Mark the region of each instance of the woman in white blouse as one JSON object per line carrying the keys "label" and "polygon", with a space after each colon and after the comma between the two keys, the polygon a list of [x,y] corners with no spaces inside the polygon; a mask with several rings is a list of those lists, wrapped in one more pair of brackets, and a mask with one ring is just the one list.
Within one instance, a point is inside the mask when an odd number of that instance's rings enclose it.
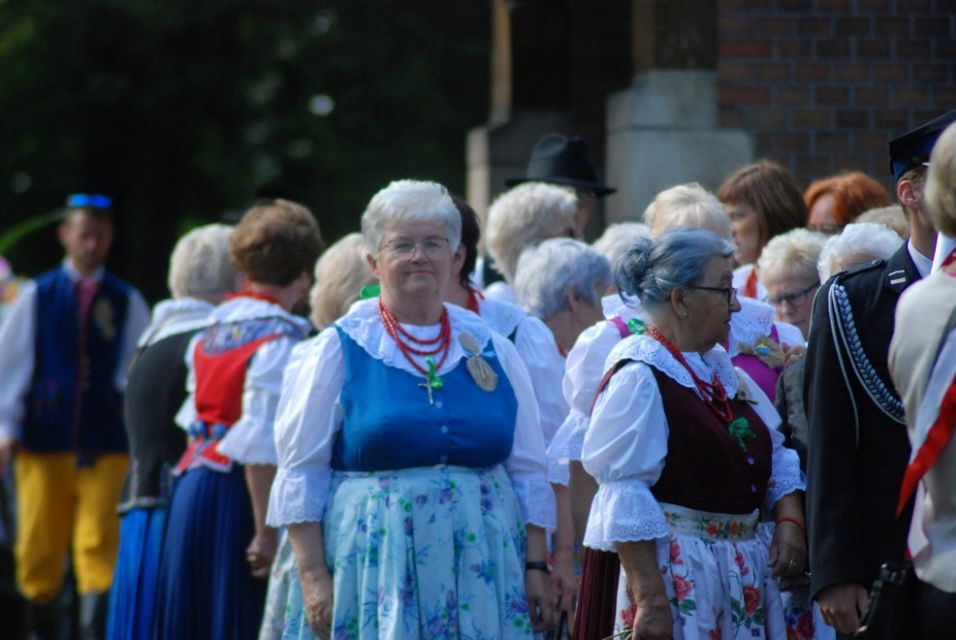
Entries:
{"label": "woman in white blouse", "polygon": [[478,316],[442,301],[448,279],[461,259],[459,214],[443,186],[427,182],[397,181],[373,196],[361,221],[370,265],[381,284],[381,297],[361,303],[310,342],[285,378],[276,426],[279,467],[270,498],[268,522],[274,526],[286,525],[298,568],[301,591],[290,595],[286,635],[363,638],[478,637],[523,638],[550,626],[554,614],[547,600],[544,529],[555,526],[554,500],[547,481],[544,446],[529,378],[510,341],[494,334]]}
{"label": "woman in white blouse", "polygon": [[[583,446],[583,465],[600,482],[588,522],[585,545],[618,552],[625,576],[618,599],[618,629],[630,628],[632,638],[786,638],[781,600],[772,576],[800,574],[806,561],[802,499],[804,484],[795,453],[781,447],[782,437],[774,430],[780,420],[756,385],[742,383],[721,343],[726,341],[732,314],[740,309],[732,283],[733,245],[708,230],[676,229],[632,247],[619,267],[618,288],[625,295],[638,297],[649,320],[641,332],[620,342],[611,353]],[[755,534],[761,509],[772,511],[778,525],[771,544]]]}
{"label": "woman in white blouse", "polygon": [[293,347],[308,335],[309,322],[289,312],[308,292],[312,267],[322,247],[318,225],[309,209],[290,201],[278,200],[259,203],[246,212],[230,237],[229,258],[247,279],[243,289],[210,312],[211,326],[198,334],[187,349],[189,395],[175,420],[189,432],[189,445],[173,473],[178,477],[170,504],[160,564],[154,636],[158,638],[254,638],[263,614],[267,577],[276,549],[276,530],[265,525],[267,501],[276,463],[273,424],[283,372]]}

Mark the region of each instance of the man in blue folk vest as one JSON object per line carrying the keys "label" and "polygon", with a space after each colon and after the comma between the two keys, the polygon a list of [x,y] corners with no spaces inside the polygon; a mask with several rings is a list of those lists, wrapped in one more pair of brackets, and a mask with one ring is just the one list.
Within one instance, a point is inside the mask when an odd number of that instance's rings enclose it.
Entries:
{"label": "man in blue folk vest", "polygon": [[138,291],[103,268],[113,237],[109,197],[77,193],[69,197],[57,236],[67,255],[60,266],[27,283],[0,328],[0,369],[4,378],[0,390],[0,474],[13,456],[18,509],[16,555],[18,587],[33,606],[33,629],[39,638],[57,636],[63,616],[54,605],[63,583],[65,560],[70,549],[79,600],[78,618],[83,639],[101,637],[118,540],[117,502],[128,462],[122,403],[127,368],[138,338],[148,321],[148,308]]}

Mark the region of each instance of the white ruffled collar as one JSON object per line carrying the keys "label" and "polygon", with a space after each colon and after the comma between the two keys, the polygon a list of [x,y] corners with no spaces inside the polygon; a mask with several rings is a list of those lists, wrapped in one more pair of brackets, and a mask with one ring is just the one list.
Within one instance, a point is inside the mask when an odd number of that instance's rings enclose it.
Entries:
{"label": "white ruffled collar", "polygon": [[140,337],[137,346],[142,347],[156,342],[166,337],[208,325],[210,321],[209,316],[214,307],[211,303],[194,298],[165,299],[155,305],[152,310],[149,324]]}
{"label": "white ruffled collar", "polygon": [[728,337],[729,351],[732,358],[742,351],[754,348],[760,340],[771,336],[771,332],[774,325],[775,309],[770,305],[756,300],[738,296],[741,307],[740,311],[731,315],[730,331]]}
{"label": "white ruffled collar", "polygon": [[490,327],[492,331],[503,337],[508,337],[515,331],[518,325],[525,316],[524,310],[517,306],[501,300],[492,298],[479,299],[479,315]]}
{"label": "white ruffled collar", "polygon": [[210,321],[223,323],[262,318],[282,317],[292,323],[306,335],[311,331],[312,325],[308,320],[290,313],[279,305],[263,300],[246,296],[236,296],[215,307],[210,314]]}
{"label": "white ruffled collar", "polygon": [[643,319],[640,300],[636,297],[629,298],[629,302],[625,303],[618,292],[602,297],[601,302],[603,315],[608,321],[616,317],[620,317],[626,321],[636,317]]}
{"label": "white ruffled collar", "polygon": [[[635,335],[624,339],[613,348],[606,361],[605,371],[618,362],[625,359],[639,361],[660,371],[679,384],[697,392],[693,378],[681,363],[677,361],[659,341],[647,335]],[[739,386],[739,380],[729,355],[722,347],[717,346],[702,356],[695,352],[681,352],[685,359],[703,381],[711,382],[715,375],[723,385],[729,398],[735,397]]]}
{"label": "white ruffled collar", "polygon": [[[336,325],[368,354],[387,365],[406,371],[415,375],[422,375],[407,360],[387,331],[381,321],[378,309],[378,297],[354,303],[346,315],[336,321]],[[477,315],[456,305],[445,303],[452,331],[449,353],[443,365],[437,372],[442,375],[455,367],[460,359],[471,355],[464,350],[460,339],[463,334],[472,335],[481,350],[485,353],[491,339],[492,331],[488,324]],[[401,327],[417,338],[426,339],[436,337],[440,324],[424,326],[401,324]],[[424,357],[414,356],[420,365],[424,366]]]}

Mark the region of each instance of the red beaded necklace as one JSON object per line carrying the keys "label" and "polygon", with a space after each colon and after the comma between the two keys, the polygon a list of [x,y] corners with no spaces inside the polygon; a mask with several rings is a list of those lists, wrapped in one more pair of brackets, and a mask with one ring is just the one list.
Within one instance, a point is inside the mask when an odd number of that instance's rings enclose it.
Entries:
{"label": "red beaded necklace", "polygon": [[[434,338],[425,340],[417,338],[403,329],[392,311],[379,298],[378,307],[381,319],[387,331],[409,363],[418,371],[424,375],[429,375],[429,370],[419,364],[411,355],[428,356],[433,356],[441,353],[439,361],[434,367],[436,371],[441,368],[449,353],[451,341],[451,328],[448,316],[447,309],[443,308],[440,320],[440,327],[438,335]],[[422,347],[418,348],[406,342],[403,338]],[[425,348],[434,345],[431,349]]]}
{"label": "red beaded necklace", "polygon": [[725,424],[731,423],[734,417],[725,388],[719,379],[715,376],[712,384],[701,379],[686,360],[678,348],[667,340],[656,327],[648,325],[646,329],[646,334],[652,337],[662,344],[668,351],[688,372],[691,376],[701,397],[714,414]]}

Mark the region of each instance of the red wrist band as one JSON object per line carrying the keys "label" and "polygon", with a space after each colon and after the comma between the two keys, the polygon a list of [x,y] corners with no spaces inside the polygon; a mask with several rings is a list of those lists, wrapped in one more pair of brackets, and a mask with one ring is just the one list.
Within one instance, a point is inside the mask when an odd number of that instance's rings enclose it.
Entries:
{"label": "red wrist band", "polygon": [[804,536],[806,536],[806,529],[804,523],[795,518],[789,517],[781,517],[776,520],[776,524],[780,524],[786,522],[792,523],[800,529]]}

